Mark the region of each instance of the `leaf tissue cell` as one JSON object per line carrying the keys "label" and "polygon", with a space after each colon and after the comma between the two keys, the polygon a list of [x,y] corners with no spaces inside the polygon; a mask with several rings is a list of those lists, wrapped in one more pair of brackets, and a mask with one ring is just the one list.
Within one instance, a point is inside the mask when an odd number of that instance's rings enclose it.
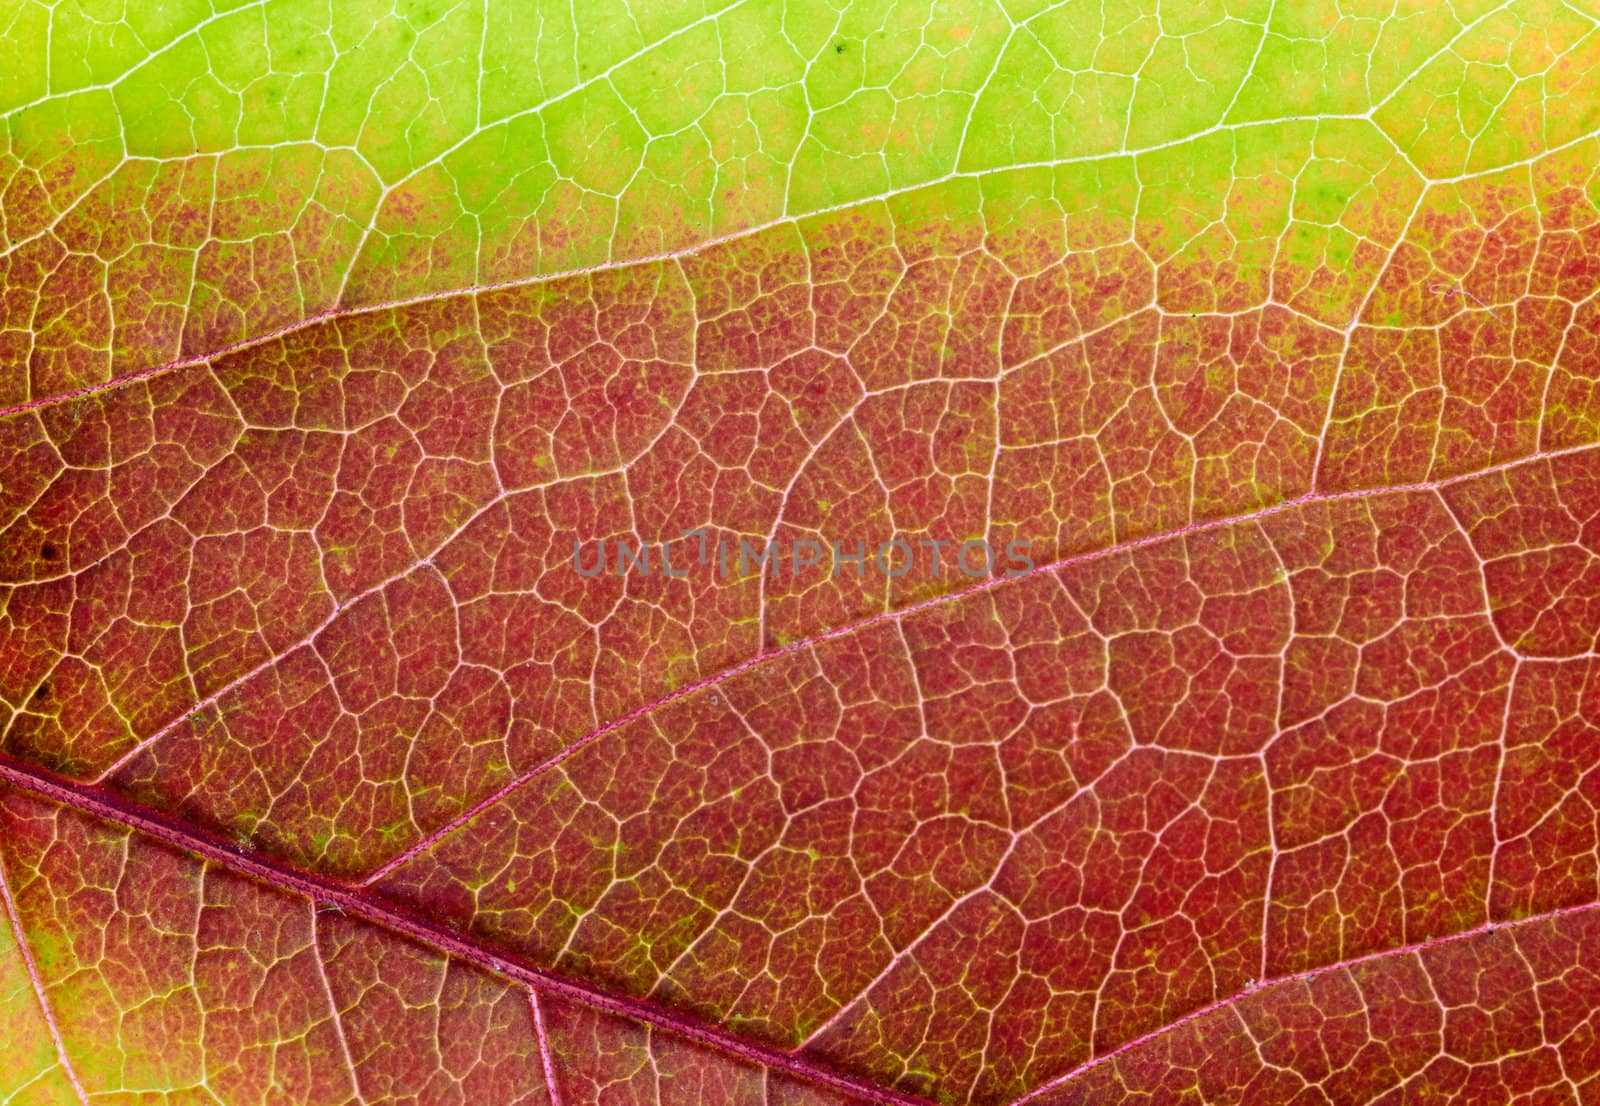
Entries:
{"label": "leaf tissue cell", "polygon": [[1,1103],[580,1105],[1597,1103],[1600,1097],[1600,28],[1594,4],[1479,0],[1417,5],[1123,0],[788,0],[154,5],[16,0],[0,18],[0,1098]]}

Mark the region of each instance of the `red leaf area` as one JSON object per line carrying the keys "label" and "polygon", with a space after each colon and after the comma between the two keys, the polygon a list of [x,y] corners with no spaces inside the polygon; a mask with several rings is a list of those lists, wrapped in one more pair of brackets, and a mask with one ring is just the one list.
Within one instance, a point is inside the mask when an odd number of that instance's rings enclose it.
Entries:
{"label": "red leaf area", "polygon": [[[1503,182],[1429,192],[1367,293],[1333,295],[1329,273],[1258,269],[1219,250],[1171,257],[1107,217],[1058,235],[863,209],[788,225],[682,257],[329,319],[215,359],[9,413],[0,423],[0,636],[5,898],[66,1055],[94,1054],[105,1088],[208,1082],[239,1101],[496,1102],[1009,1102],[1594,1101],[1600,1062],[1592,950],[1600,933],[1600,448],[1600,232],[1586,199],[1525,196]],[[580,576],[571,543],[674,541],[692,527],[729,541],[1029,540],[1036,571],[1015,579],[938,575]]]}

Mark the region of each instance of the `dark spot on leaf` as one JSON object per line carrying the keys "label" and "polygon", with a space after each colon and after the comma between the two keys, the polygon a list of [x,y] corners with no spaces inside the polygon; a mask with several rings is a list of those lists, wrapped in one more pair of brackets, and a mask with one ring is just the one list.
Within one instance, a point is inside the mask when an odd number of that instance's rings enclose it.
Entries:
{"label": "dark spot on leaf", "polygon": [[41,546],[39,555],[42,560],[47,561],[52,561],[56,559],[57,555],[57,548],[52,544],[46,543]]}
{"label": "dark spot on leaf", "polygon": [[846,51],[847,47],[845,43],[841,42],[836,44],[834,47],[836,54],[842,54]]}
{"label": "dark spot on leaf", "polygon": [[36,690],[34,694],[34,698],[40,700],[45,700],[49,698],[51,694],[50,684],[46,682],[40,685]]}

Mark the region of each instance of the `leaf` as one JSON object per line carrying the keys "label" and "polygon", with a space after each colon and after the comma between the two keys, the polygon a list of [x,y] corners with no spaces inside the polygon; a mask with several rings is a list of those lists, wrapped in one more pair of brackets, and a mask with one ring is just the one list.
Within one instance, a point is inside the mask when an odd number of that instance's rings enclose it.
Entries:
{"label": "leaf", "polygon": [[0,703],[0,983],[8,1101],[383,1102],[939,1102],[1582,1100],[1594,1089],[1600,761],[1600,209],[1593,16],[1519,1],[1359,17],[1258,3],[1121,13],[1078,5],[627,6],[310,8],[277,0],[224,13],[90,14],[23,5],[7,34],[0,183]]}

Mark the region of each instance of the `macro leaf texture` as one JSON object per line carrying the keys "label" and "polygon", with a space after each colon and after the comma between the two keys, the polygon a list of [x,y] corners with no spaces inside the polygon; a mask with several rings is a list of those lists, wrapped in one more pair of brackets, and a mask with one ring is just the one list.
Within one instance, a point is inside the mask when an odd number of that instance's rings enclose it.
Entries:
{"label": "macro leaf texture", "polygon": [[0,1102],[143,1104],[1109,1104],[1600,1103],[1600,9],[1590,0],[737,0],[718,7],[666,0],[178,0],[165,4],[5,0],[0,29]]}

